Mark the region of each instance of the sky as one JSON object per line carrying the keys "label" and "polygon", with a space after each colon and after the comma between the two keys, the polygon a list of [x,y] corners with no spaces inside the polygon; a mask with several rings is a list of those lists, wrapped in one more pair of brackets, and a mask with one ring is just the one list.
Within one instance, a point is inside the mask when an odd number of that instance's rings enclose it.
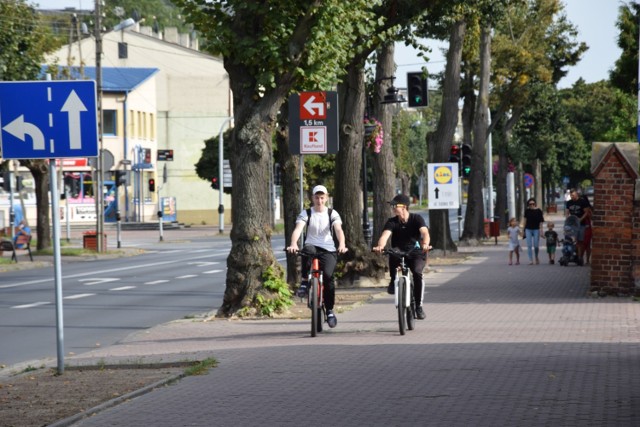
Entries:
{"label": "sky", "polygon": [[[565,9],[569,19],[579,30],[578,40],[586,43],[590,49],[583,55],[583,59],[575,66],[569,69],[568,75],[560,81],[559,88],[569,87],[581,77],[588,83],[591,83],[608,78],[609,70],[613,67],[621,52],[616,43],[617,29],[615,25],[621,0],[564,0]],[[440,72],[444,67],[444,58],[440,50],[446,44],[433,42],[429,44],[433,51],[429,63],[425,63],[415,55],[415,51],[401,44],[396,46],[396,62],[398,66],[395,83],[396,87],[406,87],[406,73],[410,71],[419,71],[425,64],[430,73]],[[67,7],[72,7],[86,9],[93,9],[95,0],[35,0],[31,3],[39,3],[40,7],[46,9],[61,9]]]}

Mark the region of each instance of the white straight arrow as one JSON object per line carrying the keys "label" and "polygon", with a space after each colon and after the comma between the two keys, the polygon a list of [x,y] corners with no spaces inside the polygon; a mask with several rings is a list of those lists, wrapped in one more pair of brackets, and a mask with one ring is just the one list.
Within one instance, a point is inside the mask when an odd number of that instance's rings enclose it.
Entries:
{"label": "white straight arrow", "polygon": [[304,107],[310,114],[315,115],[316,115],[315,109],[319,110],[318,111],[318,115],[323,117],[324,113],[324,103],[322,102],[312,102],[316,100],[315,96],[310,96],[310,98],[304,103]]}
{"label": "white straight arrow", "polygon": [[74,91],[76,90],[72,90],[61,109],[61,111],[68,113],[69,132],[69,139],[70,149],[82,149],[81,132],[81,128],[80,113],[88,110]]}
{"label": "white straight arrow", "polygon": [[22,141],[26,141],[26,136],[28,135],[32,138],[33,146],[33,150],[45,150],[45,140],[42,132],[36,125],[24,121],[24,115],[21,115],[10,123],[3,127],[4,130]]}

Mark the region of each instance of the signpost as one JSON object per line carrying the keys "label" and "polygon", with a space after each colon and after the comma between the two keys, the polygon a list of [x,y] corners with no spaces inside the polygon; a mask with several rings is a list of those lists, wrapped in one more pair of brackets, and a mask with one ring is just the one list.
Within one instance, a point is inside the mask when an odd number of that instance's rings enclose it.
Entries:
{"label": "signpost", "polygon": [[337,92],[325,91],[327,92],[317,91],[315,92],[303,92],[299,94],[292,94],[289,98],[289,126],[290,154],[336,154],[339,148],[338,119],[338,103]]}
{"label": "signpost", "polygon": [[428,189],[429,209],[457,209],[460,204],[458,174],[458,163],[428,163]]}
{"label": "signpost", "polygon": [[3,159],[49,159],[51,204],[53,227],[52,235],[54,259],[58,373],[64,373],[64,357],[62,285],[59,231],[60,227],[56,165],[57,159],[81,157],[98,157],[97,105],[96,85],[95,81],[33,81],[31,82],[0,82],[0,141]]}
{"label": "signpost", "polygon": [[[429,210],[436,209],[458,209],[460,205],[459,163],[428,163],[427,168],[428,196],[429,202]],[[445,226],[442,229],[442,235],[444,246],[444,251],[446,255],[446,245]]]}
{"label": "signpost", "polygon": [[2,156],[6,159],[45,159],[85,157],[94,157],[98,156],[97,133],[96,85],[94,81],[77,81],[0,82],[0,142],[2,146]]}

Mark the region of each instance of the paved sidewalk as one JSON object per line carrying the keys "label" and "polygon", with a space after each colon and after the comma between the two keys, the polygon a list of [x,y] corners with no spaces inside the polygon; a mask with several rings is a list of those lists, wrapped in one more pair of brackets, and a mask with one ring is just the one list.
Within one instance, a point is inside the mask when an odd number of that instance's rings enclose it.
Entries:
{"label": "paved sidewalk", "polygon": [[459,265],[441,267],[427,276],[425,304],[428,319],[418,322],[415,330],[399,336],[393,298],[383,293],[371,302],[339,315],[338,327],[324,332],[316,338],[309,338],[309,320],[215,320],[207,322],[180,320],[132,335],[119,344],[67,359],[69,364],[134,361],[169,361],[214,357],[221,363],[207,375],[189,377],[104,411],[75,425],[84,426],[267,426],[274,425],[387,426],[420,425],[439,426],[615,426],[640,426],[640,303],[621,298],[598,298],[588,295],[589,267],[526,264],[508,267],[506,243],[495,246],[482,246],[482,253]]}

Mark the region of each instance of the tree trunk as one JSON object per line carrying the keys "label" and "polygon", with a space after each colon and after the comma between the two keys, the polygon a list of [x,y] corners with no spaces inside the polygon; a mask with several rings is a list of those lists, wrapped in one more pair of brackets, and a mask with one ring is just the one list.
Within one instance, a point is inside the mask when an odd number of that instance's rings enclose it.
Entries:
{"label": "tree trunk", "polygon": [[[276,134],[277,154],[277,161],[280,165],[282,172],[282,188],[285,247],[291,243],[289,240],[295,227],[295,221],[300,209],[300,189],[302,184],[299,179],[300,175],[300,162],[303,156],[290,154],[289,146],[288,117],[288,103],[284,103],[279,114],[280,120]],[[291,285],[297,284],[300,277],[300,266],[299,257],[295,255],[287,254],[287,282]]]}
{"label": "tree trunk", "polygon": [[349,252],[342,258],[346,261],[341,281],[351,282],[360,276],[366,276],[378,279],[384,275],[385,262],[381,257],[373,255],[365,243],[362,223],[363,195],[361,178],[362,174],[362,149],[364,141],[364,126],[363,122],[365,101],[364,69],[361,63],[354,63],[349,66],[343,82],[338,85],[340,124],[340,150],[336,156],[335,195],[335,207],[341,216],[347,245]]}
{"label": "tree trunk", "polygon": [[491,48],[491,27],[487,24],[481,29],[480,48],[480,79],[478,99],[474,116],[474,139],[472,147],[471,172],[469,183],[468,199],[464,230],[462,236],[462,240],[480,239],[484,238],[484,200],[482,191],[485,177],[484,171],[486,163],[486,146],[488,123],[489,91]]}
{"label": "tree trunk", "polygon": [[232,179],[234,196],[232,200],[232,229],[230,234],[232,243],[231,251],[227,259],[227,268],[226,286],[223,303],[218,312],[218,316],[230,316],[241,308],[251,306],[254,299],[262,289],[262,275],[268,267],[280,268],[271,248],[271,232],[269,186],[269,168],[272,149],[272,137],[275,127],[277,113],[285,98],[282,88],[268,92],[259,100],[252,99],[251,92],[243,90],[248,86],[241,71],[228,69],[234,67],[225,61],[225,67],[232,77],[231,82],[234,98],[234,127],[230,160],[233,172]]}
{"label": "tree trunk", "polygon": [[[395,196],[395,159],[392,148],[392,129],[393,123],[392,110],[395,105],[383,104],[374,101],[373,109],[374,115],[382,123],[384,131],[384,141],[380,153],[372,154],[373,200],[373,230],[372,241],[374,245],[382,232],[385,223],[392,214],[388,202]],[[392,85],[392,81],[385,78],[394,75],[395,70],[394,55],[395,43],[386,43],[378,52],[376,69],[377,93],[377,101],[383,100],[388,88]]]}
{"label": "tree trunk", "polygon": [[[462,51],[466,28],[466,22],[461,20],[455,22],[451,28],[443,86],[443,97],[438,125],[432,136],[429,148],[429,155],[433,162],[440,163],[448,162],[450,154],[451,143],[454,139],[458,121],[458,104],[460,97],[461,61]],[[457,247],[451,236],[448,209],[429,210],[429,219],[431,244],[434,248],[453,251],[457,251]]]}
{"label": "tree trunk", "polygon": [[[46,160],[27,160],[22,162],[30,171],[34,179],[37,216],[36,230],[37,238],[37,250],[42,250],[51,247],[50,212],[49,187],[50,180],[48,164]],[[26,215],[26,211],[23,213]]]}

